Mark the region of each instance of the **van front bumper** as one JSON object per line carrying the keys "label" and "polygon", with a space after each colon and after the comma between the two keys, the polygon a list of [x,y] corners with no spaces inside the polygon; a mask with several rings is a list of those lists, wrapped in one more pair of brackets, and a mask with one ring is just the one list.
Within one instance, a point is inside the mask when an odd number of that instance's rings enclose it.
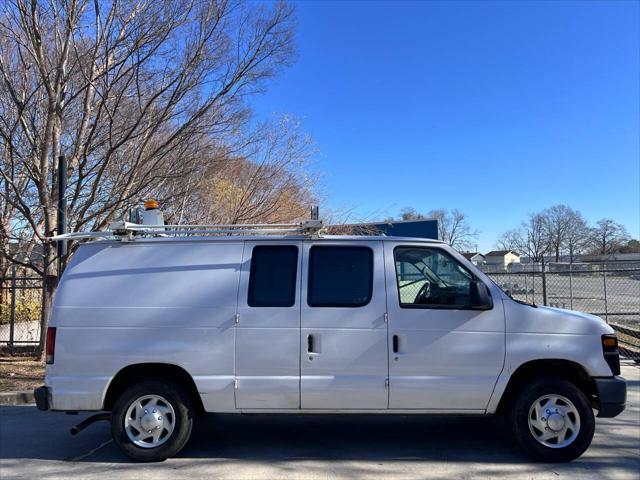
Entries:
{"label": "van front bumper", "polygon": [[626,400],[626,392],[627,388],[625,378],[618,376],[613,377],[599,378],[593,378],[594,383],[598,400],[599,408],[598,417],[602,417],[607,418],[614,417],[621,413],[625,408]]}
{"label": "van front bumper", "polygon": [[49,398],[49,390],[46,386],[42,386],[34,389],[34,395],[36,403],[37,409],[45,411],[50,409]]}

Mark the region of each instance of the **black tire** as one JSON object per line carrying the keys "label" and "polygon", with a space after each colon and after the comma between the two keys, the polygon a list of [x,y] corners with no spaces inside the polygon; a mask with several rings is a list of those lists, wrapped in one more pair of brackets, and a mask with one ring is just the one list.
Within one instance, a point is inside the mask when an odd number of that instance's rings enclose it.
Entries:
{"label": "black tire", "polygon": [[[518,443],[529,457],[537,461],[548,462],[568,462],[577,458],[589,447],[593,438],[595,429],[595,420],[592,408],[586,395],[572,383],[561,379],[548,378],[538,380],[526,386],[517,394],[510,406],[509,413],[509,420],[513,434]],[[529,426],[529,414],[533,405],[537,400],[546,395],[560,395],[572,402],[580,418],[580,426],[576,438],[565,447],[553,448],[540,443],[533,434]]]}
{"label": "black tire", "polygon": [[[179,385],[159,379],[149,379],[128,387],[121,393],[114,406],[111,417],[111,433],[114,441],[126,456],[134,460],[144,462],[152,462],[161,461],[174,456],[185,446],[190,437],[193,426],[194,409],[187,395]],[[146,395],[158,395],[164,398],[172,406],[175,413],[175,423],[172,433],[162,444],[152,448],[146,448],[136,445],[129,437],[125,429],[125,418],[127,411],[133,402]]]}

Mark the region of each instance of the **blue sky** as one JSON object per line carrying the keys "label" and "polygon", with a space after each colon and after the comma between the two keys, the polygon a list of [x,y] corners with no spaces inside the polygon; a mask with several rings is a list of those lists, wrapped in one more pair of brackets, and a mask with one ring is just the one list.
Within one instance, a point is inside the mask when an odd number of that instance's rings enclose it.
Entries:
{"label": "blue sky", "polygon": [[356,218],[377,219],[396,214],[407,205],[424,212],[436,208],[458,208],[467,213],[473,226],[480,230],[479,250],[491,249],[499,233],[516,226],[530,213],[561,202],[580,210],[590,222],[607,216],[624,223],[634,237],[640,236],[640,3],[631,1],[611,2],[329,2],[296,2],[298,61],[270,84],[267,92],[254,101],[257,119],[287,112],[299,118],[317,143],[316,168],[323,173],[324,207],[352,211]]}

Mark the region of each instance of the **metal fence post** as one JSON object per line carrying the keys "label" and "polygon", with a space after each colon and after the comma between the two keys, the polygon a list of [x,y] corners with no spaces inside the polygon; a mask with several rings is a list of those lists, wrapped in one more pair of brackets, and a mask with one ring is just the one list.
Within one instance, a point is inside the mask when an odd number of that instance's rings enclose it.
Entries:
{"label": "metal fence post", "polygon": [[547,294],[546,275],[545,268],[543,262],[542,269],[542,284],[543,304],[545,306],[547,306]]}
{"label": "metal fence post", "polygon": [[15,299],[16,291],[16,269],[15,264],[12,268],[11,291],[10,313],[9,336],[9,345],[10,353],[13,353],[14,340],[15,320],[16,298]]}
{"label": "metal fence post", "polygon": [[535,273],[535,269],[533,268],[531,269],[532,283],[532,303],[535,304],[536,302],[536,288]]}
{"label": "metal fence post", "polygon": [[607,288],[607,283],[606,278],[607,280],[606,271],[606,265],[605,263],[605,268],[602,270],[603,274],[604,295],[605,316],[605,320],[608,324],[608,309]]}
{"label": "metal fence post", "polygon": [[572,263],[570,263],[569,266],[569,287],[570,293],[569,291],[570,297],[570,309],[573,310],[573,299],[572,280]]}

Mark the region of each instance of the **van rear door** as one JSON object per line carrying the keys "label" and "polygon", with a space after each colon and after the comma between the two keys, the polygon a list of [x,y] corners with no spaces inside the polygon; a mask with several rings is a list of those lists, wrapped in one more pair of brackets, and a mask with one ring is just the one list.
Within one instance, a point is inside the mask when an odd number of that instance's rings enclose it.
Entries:
{"label": "van rear door", "polygon": [[300,295],[301,241],[258,242],[245,242],[238,300],[238,321],[236,325],[236,373],[237,385],[235,399],[237,409],[300,409],[299,377],[300,373],[299,353],[300,343]]}

